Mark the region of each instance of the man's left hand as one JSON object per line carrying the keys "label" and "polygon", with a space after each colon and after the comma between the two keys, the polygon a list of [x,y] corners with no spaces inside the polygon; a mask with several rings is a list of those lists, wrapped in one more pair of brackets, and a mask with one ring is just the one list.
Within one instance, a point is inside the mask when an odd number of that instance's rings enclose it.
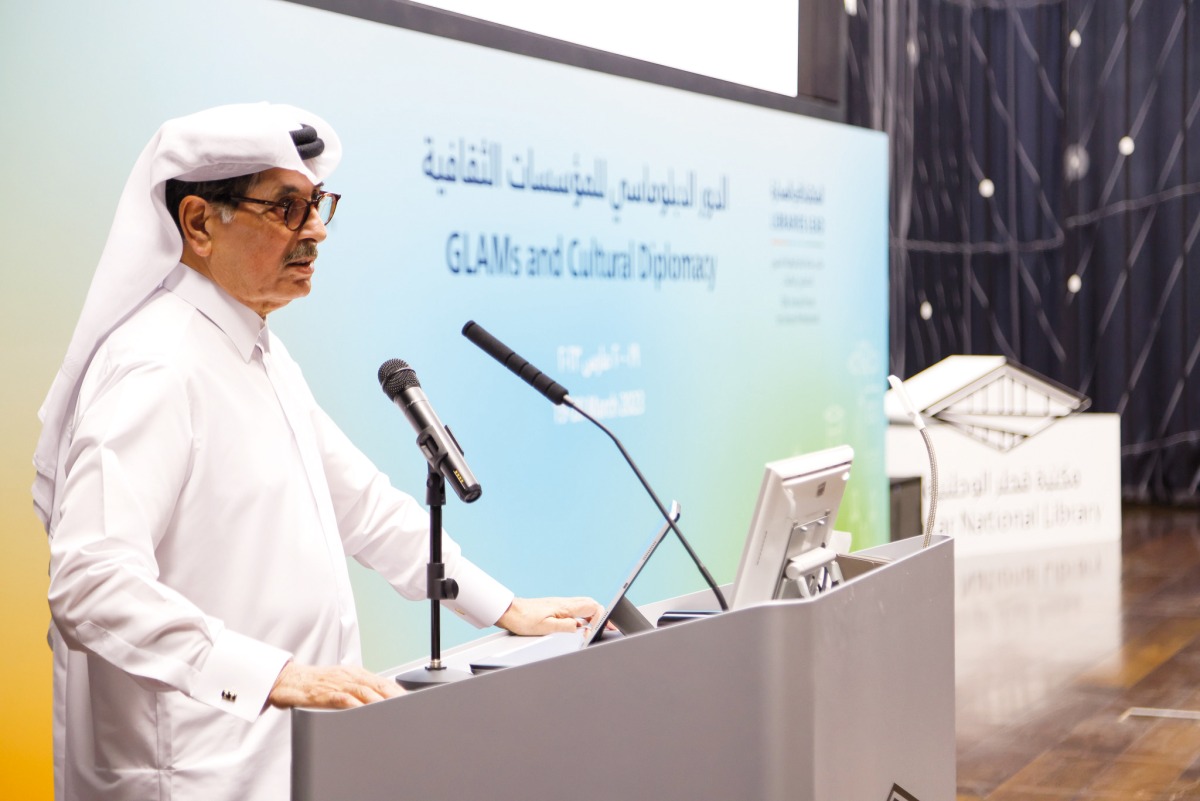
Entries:
{"label": "man's left hand", "polygon": [[495,624],[515,634],[528,636],[571,631],[582,625],[598,621],[603,616],[604,608],[593,599],[584,597],[566,598],[551,597],[530,599],[516,598]]}

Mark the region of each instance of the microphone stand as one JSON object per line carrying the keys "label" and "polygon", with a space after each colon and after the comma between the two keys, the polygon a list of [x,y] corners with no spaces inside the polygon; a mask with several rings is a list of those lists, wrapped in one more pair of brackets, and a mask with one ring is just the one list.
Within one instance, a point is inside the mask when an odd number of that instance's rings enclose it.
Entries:
{"label": "microphone stand", "polygon": [[454,600],[458,594],[458,586],[454,578],[445,578],[445,566],[442,560],[442,510],[446,502],[445,479],[437,468],[430,462],[428,469],[426,501],[430,511],[430,531],[429,562],[427,568],[427,596],[431,604],[431,637],[430,662],[426,667],[413,669],[397,676],[395,680],[407,690],[416,690],[469,678],[471,674],[465,671],[446,667],[441,660],[440,622],[441,600]]}

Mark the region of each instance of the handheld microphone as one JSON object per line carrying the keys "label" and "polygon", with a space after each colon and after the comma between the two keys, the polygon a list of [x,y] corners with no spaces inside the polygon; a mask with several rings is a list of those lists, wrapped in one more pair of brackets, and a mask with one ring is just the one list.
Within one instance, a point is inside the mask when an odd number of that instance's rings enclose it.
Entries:
{"label": "handheld microphone", "polygon": [[603,431],[614,443],[631,468],[690,557],[715,596],[722,611],[728,610],[727,601],[713,578],[677,525],[671,515],[651,487],[623,445],[613,432],[577,405],[570,397],[566,388],[551,379],[494,337],[474,321],[468,321],[461,330],[464,336],[525,381],[555,405],[566,405]]}
{"label": "handheld microphone", "polygon": [[378,372],[378,379],[385,394],[402,410],[417,434],[417,444],[431,466],[442,474],[463,502],[469,503],[479,499],[482,491],[479,483],[467,465],[461,447],[448,427],[444,426],[433,410],[412,367],[402,360],[392,359],[382,364]]}

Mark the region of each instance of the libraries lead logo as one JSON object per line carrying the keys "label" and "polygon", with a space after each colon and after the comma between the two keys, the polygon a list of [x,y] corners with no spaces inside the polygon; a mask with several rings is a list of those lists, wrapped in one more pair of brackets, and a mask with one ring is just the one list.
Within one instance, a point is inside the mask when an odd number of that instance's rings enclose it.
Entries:
{"label": "libraries lead logo", "polygon": [[887,801],[918,801],[920,800],[902,788],[898,784],[894,784],[887,798]]}
{"label": "libraries lead logo", "polygon": [[[1086,396],[1040,375],[1002,356],[959,356],[948,357],[905,382],[907,391],[922,417],[939,421],[1000,452],[1007,452],[1064,418],[1086,410],[1091,402]],[[885,395],[885,406],[890,423],[904,423],[908,420],[895,389]]]}

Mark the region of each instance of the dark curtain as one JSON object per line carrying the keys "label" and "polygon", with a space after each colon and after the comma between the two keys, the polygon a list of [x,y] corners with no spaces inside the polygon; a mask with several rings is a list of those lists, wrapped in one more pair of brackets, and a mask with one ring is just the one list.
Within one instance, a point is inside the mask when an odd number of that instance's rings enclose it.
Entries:
{"label": "dark curtain", "polygon": [[1200,247],[1200,124],[1200,10],[1194,0],[858,0],[848,28],[848,121],[886,131],[891,135],[891,363],[894,373],[909,377],[950,354],[1000,354],[1090,396],[1093,410],[1121,414],[1123,486],[1127,499],[1195,504],[1200,477]]}

